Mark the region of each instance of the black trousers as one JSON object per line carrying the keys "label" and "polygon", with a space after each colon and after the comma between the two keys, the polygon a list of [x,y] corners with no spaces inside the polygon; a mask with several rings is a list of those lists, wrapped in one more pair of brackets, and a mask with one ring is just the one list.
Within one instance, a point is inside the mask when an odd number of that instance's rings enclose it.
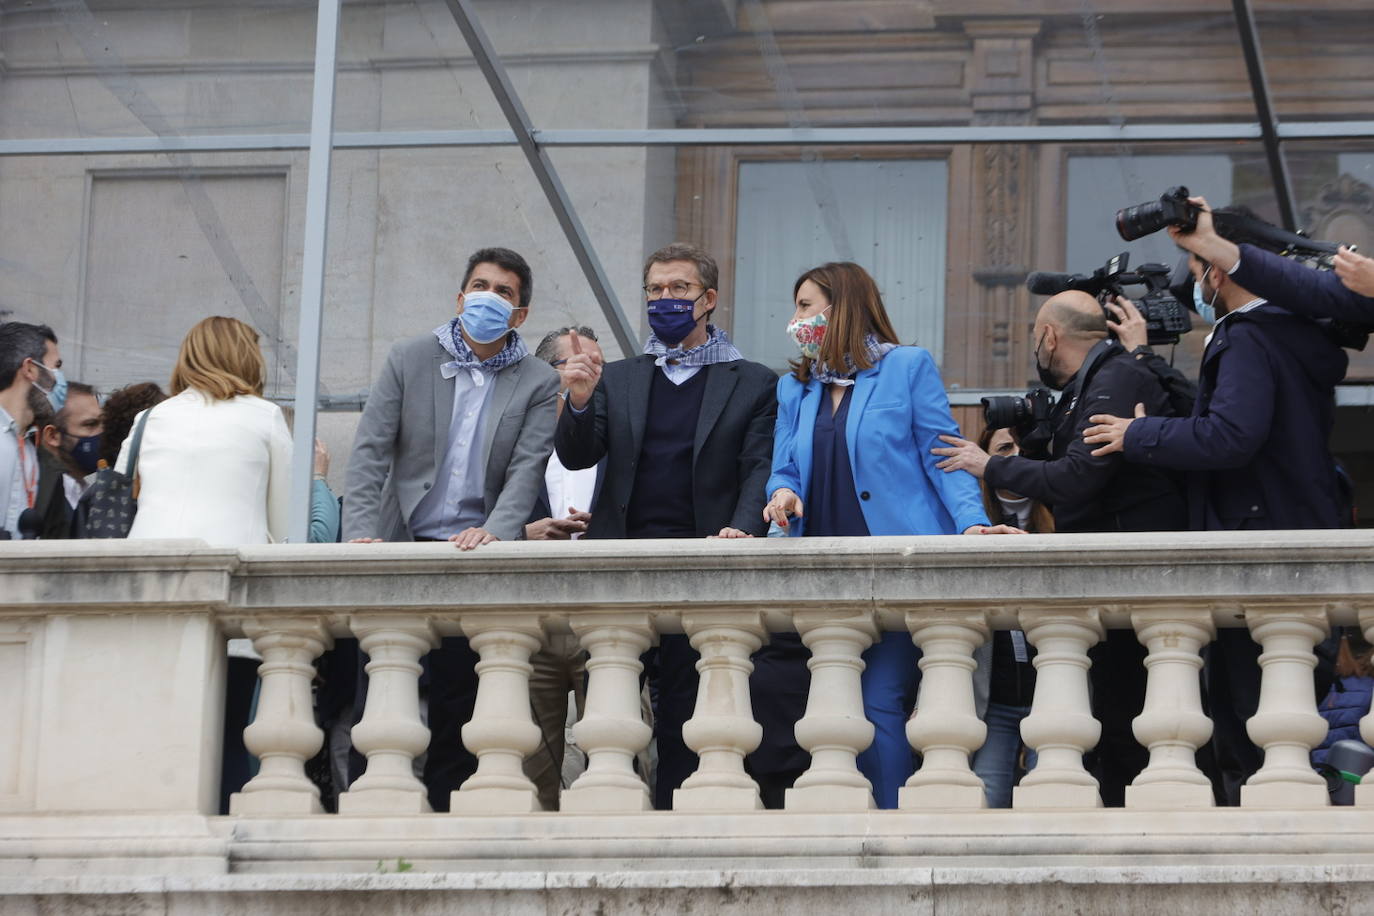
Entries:
{"label": "black trousers", "polygon": [[1125,788],[1148,763],[1148,750],[1136,741],[1132,727],[1133,720],[1143,709],[1146,685],[1145,659],[1148,653],[1131,629],[1108,630],[1106,639],[1088,652],[1091,660],[1092,712],[1103,728],[1098,744],[1085,760],[1088,769],[1098,779],[1104,806],[1123,807]]}
{"label": "black trousers", "polygon": [[1204,666],[1204,680],[1208,710],[1213,722],[1213,734],[1210,744],[1210,755],[1203,755],[1204,769],[1213,783],[1214,796],[1219,805],[1239,806],[1241,785],[1262,766],[1263,753],[1251,740],[1245,728],[1247,721],[1257,713],[1261,678],[1258,660],[1263,648],[1252,638],[1248,628],[1221,628],[1216,640],[1206,651]]}
{"label": "black trousers", "polygon": [[450,793],[458,789],[464,781],[477,770],[477,758],[462,744],[461,727],[472,718],[479,680],[474,668],[479,659],[464,637],[445,637],[438,648],[429,653],[424,663],[428,680],[428,706],[431,735],[423,776],[431,807],[437,812],[447,812],[450,807]]}

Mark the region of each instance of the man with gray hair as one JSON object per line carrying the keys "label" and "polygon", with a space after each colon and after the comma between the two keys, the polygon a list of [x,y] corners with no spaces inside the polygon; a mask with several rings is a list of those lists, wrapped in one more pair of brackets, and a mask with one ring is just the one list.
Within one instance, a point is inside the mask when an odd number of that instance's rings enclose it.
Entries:
{"label": "man with gray hair", "polygon": [[[536,784],[543,808],[557,811],[564,764],[569,692],[574,694],[579,718],[585,705],[586,653],[573,635],[549,635],[545,646],[531,656],[530,697],[531,711],[542,736],[540,747],[523,762],[526,774]],[[553,453],[546,464],[544,483],[525,529],[525,540],[566,540],[580,537],[586,530],[600,485],[605,461],[591,468],[568,470]],[[566,326],[546,333],[535,350],[535,356],[561,371],[572,351],[575,337],[582,352],[602,356],[595,332],[587,326]],[[563,412],[567,380],[562,378],[557,410]]]}
{"label": "man with gray hair", "polygon": [[[650,334],[643,353],[603,366],[598,353],[581,352],[579,338],[569,337],[573,352],[561,368],[568,399],[556,426],[555,445],[559,459],[568,469],[590,468],[605,460],[604,482],[586,532],[590,538],[738,538],[764,535],[764,485],[770,472],[778,376],[766,366],[745,360],[724,332],[709,322],[718,302],[718,267],[709,253],[696,246],[676,243],[657,250],[648,257],[642,276]],[[670,808],[673,792],[696,767],[697,757],[683,743],[682,725],[691,716],[697,690],[696,653],[683,635],[663,635],[658,651],[658,705],[655,726],[659,756],[655,805]]]}

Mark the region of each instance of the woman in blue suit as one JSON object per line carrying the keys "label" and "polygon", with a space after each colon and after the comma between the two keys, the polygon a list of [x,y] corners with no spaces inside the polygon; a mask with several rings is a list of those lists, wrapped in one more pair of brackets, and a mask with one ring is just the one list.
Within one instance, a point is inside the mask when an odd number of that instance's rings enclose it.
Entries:
{"label": "woman in blue suit", "polygon": [[[790,373],[779,380],[774,453],[764,517],[788,530],[790,536],[842,536],[1013,533],[1018,529],[989,525],[977,479],[966,473],[943,473],[931,453],[942,434],[957,434],[941,378],[930,353],[916,346],[900,346],[872,277],[856,263],[828,263],[805,272],[794,285],[795,315],[786,330],[801,352]],[[875,726],[875,741],[857,760],[872,785],[879,808],[895,808],[899,789],[914,769],[913,755],[904,730],[918,679],[918,652],[907,633],[888,632],[864,654],[863,692],[866,716]]]}

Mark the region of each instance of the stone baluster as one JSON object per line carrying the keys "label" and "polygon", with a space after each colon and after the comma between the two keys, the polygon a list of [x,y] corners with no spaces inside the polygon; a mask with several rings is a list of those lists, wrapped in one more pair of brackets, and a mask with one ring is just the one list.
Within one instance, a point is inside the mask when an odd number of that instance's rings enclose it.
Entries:
{"label": "stone baluster", "polygon": [[542,810],[534,783],[522,771],[523,759],[537,748],[542,732],[532,718],[529,687],[531,655],[543,644],[543,627],[532,613],[464,618],[463,627],[472,649],[481,657],[475,668],[480,680],[472,719],[461,728],[464,745],[478,758],[478,770],[450,795],[453,814],[528,813]]}
{"label": "stone baluster", "polygon": [[315,673],[312,661],[333,643],[318,617],[264,617],[245,620],[242,628],[263,660],[259,667],[260,690],[255,719],[244,731],[245,746],[260,760],[260,771],[230,801],[230,814],[292,815],[323,812],[319,790],[305,775],[304,762],[317,754],[323,742],[323,732],[314,722],[311,686]]}
{"label": "stone baluster", "polygon": [[1314,646],[1327,637],[1330,627],[1324,610],[1303,605],[1284,608],[1269,608],[1247,611],[1246,617],[1252,637],[1264,648],[1259,660],[1261,671],[1261,687],[1257,713],[1247,722],[1246,729],[1252,741],[1264,751],[1264,763],[1241,788],[1242,807],[1320,807],[1330,803],[1324,779],[1311,768],[1310,752],[1327,734],[1327,722],[1318,714],[1313,690]]}
{"label": "stone baluster", "polygon": [[1198,671],[1202,668],[1200,649],[1214,638],[1215,632],[1210,607],[1196,607],[1133,611],[1131,621],[1141,643],[1147,647],[1147,686],[1143,712],[1132,721],[1135,738],[1150,751],[1149,763],[1125,790],[1125,807],[1160,810],[1214,806],[1211,783],[1195,764],[1196,750],[1211,737],[1212,723],[1202,711]]}
{"label": "stone baluster", "polygon": [[649,745],[651,730],[641,717],[639,677],[643,667],[639,659],[653,641],[653,627],[648,615],[591,615],[572,617],[571,627],[588,653],[588,683],[585,713],[572,729],[578,744],[587,754],[587,768],[560,797],[560,810],[567,812],[607,812],[652,810],[652,803],[645,782],[633,770],[635,755]]}
{"label": "stone baluster", "polygon": [[431,811],[424,785],[414,776],[413,761],[429,744],[430,732],[420,718],[418,682],[421,671],[420,658],[440,643],[431,621],[419,616],[368,615],[353,616],[351,627],[369,661],[366,667],[369,679],[363,718],[351,731],[354,747],[367,758],[366,770],[339,799],[340,814],[369,813],[411,814]]}
{"label": "stone baluster", "polygon": [[961,808],[986,808],[985,784],[969,767],[969,758],[986,740],[987,727],[977,714],[973,688],[974,650],[988,640],[990,633],[984,612],[951,613],[940,610],[907,614],[906,625],[923,653],[919,665],[923,673],[915,716],[906,725],[907,740],[923,754],[922,767],[909,778],[898,794],[900,809]]}
{"label": "stone baluster", "polygon": [[1038,651],[1034,663],[1038,676],[1030,715],[1021,724],[1023,741],[1038,752],[1038,764],[1013,790],[1013,808],[1077,808],[1102,807],[1096,780],[1085,770],[1081,757],[1098,742],[1102,728],[1090,712],[1087,650],[1105,637],[1097,607],[1077,607],[1025,610],[1020,613],[1021,628]]}
{"label": "stone baluster", "polygon": [[795,727],[797,743],[811,753],[811,765],[785,793],[785,807],[789,810],[824,811],[862,811],[875,807],[871,786],[856,766],[856,756],[872,743],[875,727],[865,718],[860,679],[865,666],[861,656],[879,635],[872,611],[844,618],[831,611],[801,611],[794,614],[794,625],[811,654],[808,664],[811,677],[805,714]]}
{"label": "stone baluster", "polygon": [[[1366,781],[1356,786],[1355,795],[1355,805],[1360,806],[1374,807],[1374,770],[1365,777]],[[1359,608],[1359,624],[1367,641],[1374,643],[1374,606],[1364,605]],[[1360,721],[1360,732],[1362,739],[1366,744],[1374,746],[1374,709]]]}
{"label": "stone baluster", "polygon": [[673,809],[694,811],[753,810],[763,808],[758,786],[744,770],[744,757],[760,745],[763,729],[753,718],[748,679],[753,667],[750,657],[761,645],[766,635],[761,614],[743,608],[683,616],[683,625],[693,647],[702,655],[697,667],[700,677],[693,717],[683,727],[684,743],[699,755],[699,768],[674,792]]}

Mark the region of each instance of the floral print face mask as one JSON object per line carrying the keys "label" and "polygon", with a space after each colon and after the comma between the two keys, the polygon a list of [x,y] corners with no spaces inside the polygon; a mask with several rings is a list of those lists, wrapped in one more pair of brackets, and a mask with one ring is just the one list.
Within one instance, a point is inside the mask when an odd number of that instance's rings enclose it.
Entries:
{"label": "floral print face mask", "polygon": [[818,359],[821,344],[825,336],[829,321],[824,313],[830,309],[830,305],[820,312],[807,318],[792,320],[788,325],[786,331],[797,347],[803,357],[814,360]]}

